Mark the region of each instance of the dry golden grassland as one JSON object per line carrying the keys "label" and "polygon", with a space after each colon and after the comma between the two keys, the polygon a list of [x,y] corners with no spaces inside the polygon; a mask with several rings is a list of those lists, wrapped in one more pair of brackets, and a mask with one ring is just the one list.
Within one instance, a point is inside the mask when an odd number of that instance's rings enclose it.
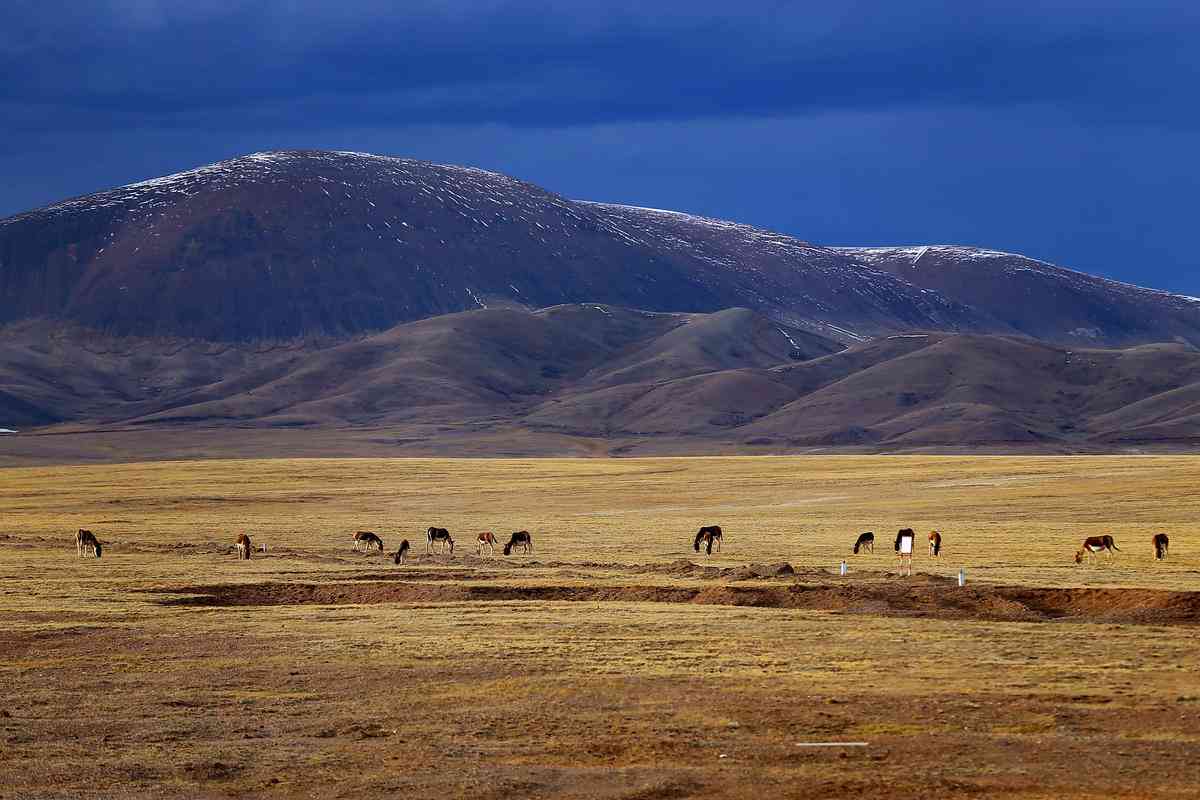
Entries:
{"label": "dry golden grassland", "polygon": [[[251,460],[0,469],[0,798],[153,796],[682,798],[687,797],[1195,797],[1200,783],[1200,641],[1194,591],[1200,589],[1200,460],[1184,457],[910,457],[848,456],[605,460]],[[920,541],[912,579],[896,578],[890,540],[899,526],[944,533],[944,555],[933,562]],[[533,555],[476,557],[475,533],[531,530]],[[1077,567],[1071,557],[1085,535],[1112,533],[1122,551],[1104,567]],[[411,564],[352,550],[351,534],[361,529],[378,531],[390,552],[404,536],[415,546]],[[725,528],[724,549],[710,558],[690,548],[695,529],[712,522]],[[433,524],[456,532],[456,555],[426,557],[423,530]],[[77,559],[72,535],[83,526],[107,545],[102,559]],[[787,561],[798,574],[745,580],[739,566]],[[232,540],[243,530],[269,549],[247,562],[235,560]],[[878,534],[876,554],[851,557],[850,545],[864,529]],[[1154,563],[1149,537],[1160,530],[1172,536],[1171,558]],[[1077,586],[1052,610],[1038,591]],[[807,748],[802,743],[869,742],[866,748]],[[948,579],[966,568],[966,590]]]}

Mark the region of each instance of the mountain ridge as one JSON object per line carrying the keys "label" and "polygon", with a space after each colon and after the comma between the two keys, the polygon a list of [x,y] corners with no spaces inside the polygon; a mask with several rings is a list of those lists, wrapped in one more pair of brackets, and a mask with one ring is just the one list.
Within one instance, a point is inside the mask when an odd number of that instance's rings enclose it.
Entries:
{"label": "mountain ridge", "polygon": [[0,428],[22,430],[5,444],[121,434],[180,445],[189,436],[217,436],[213,452],[242,452],[241,436],[288,436],[287,452],[306,452],[304,440],[337,450],[340,430],[370,453],[547,454],[852,451],[899,452],[984,447],[1084,453],[1145,446],[1192,450],[1200,441],[1200,300],[1104,279],[1010,253],[962,246],[827,247],[749,225],[671,211],[572,200],[499,173],[354,152],[287,151],[251,155],[66,201],[0,221]]}
{"label": "mountain ridge", "polygon": [[[289,430],[299,441],[323,431],[386,431],[396,453],[474,453],[483,443],[531,455],[561,452],[566,445],[594,454],[698,452],[921,451],[977,447],[1021,448],[1049,452],[1097,452],[1148,446],[1191,449],[1200,443],[1200,352],[1183,344],[1143,345],[1124,349],[1070,348],[1018,336],[939,332],[898,334],[848,346],[793,330],[747,308],[706,314],[668,314],[592,304],[571,304],[540,310],[482,309],[419,320],[356,339],[279,347],[97,336],[83,328],[50,336],[47,322],[12,327],[0,341],[0,426],[23,430],[22,439],[132,430],[149,441],[166,436]],[[372,453],[388,449],[373,438]]]}
{"label": "mountain ridge", "polygon": [[[826,247],[752,226],[677,212],[568,199],[526,182],[487,170],[343,151],[273,151],[241,157],[69,200],[0,220],[0,323],[48,317],[118,334],[191,337],[220,341],[355,335],[445,313],[498,305],[531,309],[562,303],[594,302],[655,311],[708,313],[731,307],[748,307],[789,326],[848,343],[912,329],[1032,335],[1046,340],[1121,346],[1155,341],[1186,341],[1200,346],[1200,306],[1176,295],[1115,283],[1007,253],[996,277],[962,269],[983,249],[925,247],[941,259],[941,267],[907,264],[899,249]],[[1052,285],[1063,324],[1041,312],[1013,313],[1013,298],[1043,291]]]}

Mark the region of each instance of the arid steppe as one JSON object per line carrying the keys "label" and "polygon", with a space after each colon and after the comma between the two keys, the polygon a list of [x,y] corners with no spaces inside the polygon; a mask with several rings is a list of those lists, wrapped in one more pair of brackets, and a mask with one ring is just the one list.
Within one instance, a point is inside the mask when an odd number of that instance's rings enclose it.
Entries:
{"label": "arid steppe", "polygon": [[[1192,798],[1200,781],[1200,534],[1199,461],[1189,457],[976,457],[844,456],[645,459],[440,460],[406,459],[196,461],[0,469],[0,798],[212,797],[819,797]],[[533,554],[475,554],[476,533],[531,530]],[[1072,556],[1084,537],[1107,532],[1122,550],[1107,564],[1077,567]],[[913,578],[898,578],[890,541],[901,526],[920,533]],[[699,525],[716,523],[726,531],[721,553],[694,553],[691,538]],[[423,531],[430,525],[449,527],[456,539],[455,555],[427,555]],[[80,526],[93,530],[105,547],[102,559],[76,558],[73,536]],[[350,538],[357,529],[381,534],[387,553],[356,553]],[[267,550],[238,562],[232,543],[242,531]],[[1158,531],[1171,535],[1170,559],[1155,563],[1149,538]],[[875,554],[850,555],[854,538],[867,529],[877,534]],[[927,557],[923,535],[936,528],[946,537],[940,558]],[[414,545],[409,564],[394,565],[389,555],[404,537]]]}

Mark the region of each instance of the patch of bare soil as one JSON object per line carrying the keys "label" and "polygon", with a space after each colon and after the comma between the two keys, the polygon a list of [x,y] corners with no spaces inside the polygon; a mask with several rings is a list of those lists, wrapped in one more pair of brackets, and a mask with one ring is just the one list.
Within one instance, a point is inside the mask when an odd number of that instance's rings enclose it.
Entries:
{"label": "patch of bare soil", "polygon": [[[620,586],[536,585],[530,586],[470,585],[420,581],[222,584],[168,587],[150,591],[177,596],[162,600],[162,604],[211,607],[403,603],[416,604],[455,602],[646,602],[769,608],[944,619],[1037,622],[1063,621],[1152,625],[1194,625],[1200,622],[1200,592],[1115,588],[1036,588],[984,585],[958,587],[953,580],[929,576],[867,583],[793,583],[786,585],[734,585],[730,583],[674,587],[627,585]],[[761,577],[750,567],[734,570],[731,578],[738,581],[743,570],[753,577]],[[772,576],[788,574],[774,567],[758,570]]]}

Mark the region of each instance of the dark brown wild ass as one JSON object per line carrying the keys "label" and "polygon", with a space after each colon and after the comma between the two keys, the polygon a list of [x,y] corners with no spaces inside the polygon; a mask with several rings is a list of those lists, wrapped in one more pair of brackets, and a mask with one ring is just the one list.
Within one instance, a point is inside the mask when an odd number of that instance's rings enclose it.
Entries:
{"label": "dark brown wild ass", "polygon": [[448,548],[449,553],[453,555],[454,545],[454,541],[449,531],[445,528],[433,527],[427,528],[427,553],[433,553],[435,545],[444,552]]}
{"label": "dark brown wild ass", "polygon": [[702,543],[704,543],[706,554],[711,555],[715,544],[717,551],[721,552],[721,545],[723,537],[723,532],[720,526],[715,525],[701,527],[698,531],[694,539],[693,545],[696,552],[699,552]]}
{"label": "dark brown wild ass", "polygon": [[359,531],[354,534],[354,546],[356,550],[363,550],[368,551],[376,547],[381,554],[384,549],[384,544],[381,538],[376,533],[368,531]]}
{"label": "dark brown wild ass", "polygon": [[531,534],[527,531],[522,530],[512,533],[508,542],[503,549],[503,553],[506,557],[511,554],[514,548],[519,546],[523,548],[523,552],[527,554],[533,551],[532,539]]}
{"label": "dark brown wild ass", "polygon": [[97,559],[101,557],[102,548],[100,543],[93,533],[89,530],[83,529],[79,529],[76,537],[77,551],[78,557],[83,557],[86,550],[90,550],[90,554]]}
{"label": "dark brown wild ass", "polygon": [[1167,534],[1163,533],[1159,533],[1154,535],[1152,540],[1154,548],[1156,560],[1164,560],[1168,558],[1169,544],[1169,538]]}

